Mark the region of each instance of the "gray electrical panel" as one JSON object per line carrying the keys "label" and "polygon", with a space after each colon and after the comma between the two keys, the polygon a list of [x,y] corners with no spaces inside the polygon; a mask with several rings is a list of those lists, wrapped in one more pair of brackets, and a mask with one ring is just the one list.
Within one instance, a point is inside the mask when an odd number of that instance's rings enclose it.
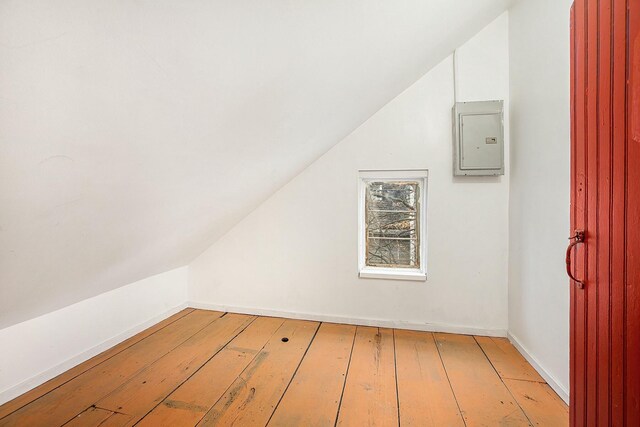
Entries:
{"label": "gray electrical panel", "polygon": [[454,119],[454,176],[491,176],[504,175],[504,137],[503,114],[503,101],[460,102],[455,104],[453,111]]}

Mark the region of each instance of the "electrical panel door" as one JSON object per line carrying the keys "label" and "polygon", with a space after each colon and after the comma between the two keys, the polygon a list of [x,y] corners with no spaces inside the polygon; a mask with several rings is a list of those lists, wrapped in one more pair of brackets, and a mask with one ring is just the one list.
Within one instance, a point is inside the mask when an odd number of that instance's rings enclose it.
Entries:
{"label": "electrical panel door", "polygon": [[483,101],[481,102],[470,102],[456,103],[454,110],[454,141],[455,147],[454,154],[454,174],[460,176],[470,175],[475,176],[495,176],[504,174],[504,141],[503,118],[503,101]]}

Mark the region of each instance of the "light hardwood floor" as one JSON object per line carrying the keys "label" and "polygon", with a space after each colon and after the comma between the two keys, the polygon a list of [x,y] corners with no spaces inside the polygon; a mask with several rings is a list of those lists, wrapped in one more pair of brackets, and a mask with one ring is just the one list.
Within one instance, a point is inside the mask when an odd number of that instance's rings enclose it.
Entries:
{"label": "light hardwood floor", "polygon": [[277,426],[520,426],[534,425],[555,427],[568,425],[568,409],[564,403],[506,339],[364,327],[187,309],[175,315],[0,407],[0,426],[192,426],[196,425]]}

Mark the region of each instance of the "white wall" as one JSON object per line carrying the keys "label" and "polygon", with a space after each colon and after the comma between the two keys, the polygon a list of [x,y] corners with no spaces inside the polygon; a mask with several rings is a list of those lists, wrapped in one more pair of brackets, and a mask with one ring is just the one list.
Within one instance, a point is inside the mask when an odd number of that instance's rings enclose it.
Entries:
{"label": "white wall", "polygon": [[[508,176],[493,178],[453,178],[452,173],[451,108],[453,104],[453,64],[450,56],[368,120],[360,127],[276,193],[190,264],[190,299],[200,306],[222,307],[259,313],[275,312],[304,317],[450,331],[459,331],[503,335],[507,328]],[[358,278],[357,263],[357,178],[359,169],[403,169],[408,168],[429,168],[428,221],[428,282],[404,282]],[[459,100],[502,99],[506,100],[508,124],[508,17],[505,13],[463,46],[458,54]]]}
{"label": "white wall", "polygon": [[171,315],[186,306],[188,268],[184,267],[142,280],[33,319],[0,330],[0,404],[17,396]]}
{"label": "white wall", "polygon": [[505,10],[508,0],[299,1],[53,0],[0,1],[0,329],[158,273],[186,265],[279,188],[369,118],[375,112]]}
{"label": "white wall", "polygon": [[569,372],[569,283],[564,270],[564,251],[569,233],[570,172],[569,45],[569,11],[572,0],[519,0],[510,11],[511,136],[512,147],[511,164],[509,303],[509,330],[512,338],[547,375],[547,379],[566,400],[568,394]]}

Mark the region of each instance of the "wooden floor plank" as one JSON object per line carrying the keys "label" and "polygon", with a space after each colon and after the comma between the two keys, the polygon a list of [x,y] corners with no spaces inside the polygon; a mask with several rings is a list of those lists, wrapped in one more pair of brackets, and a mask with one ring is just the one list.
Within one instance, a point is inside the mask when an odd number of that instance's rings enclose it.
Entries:
{"label": "wooden floor plank", "polygon": [[134,423],[142,418],[181,384],[185,381],[253,321],[256,317],[239,314],[228,314],[222,318],[212,323],[164,356],[137,374],[117,389],[97,402],[98,407],[132,416]]}
{"label": "wooden floor plank", "polygon": [[0,420],[0,426],[51,426],[62,425],[128,380],[137,373],[194,335],[209,324],[219,318],[224,313],[209,311],[195,310],[112,357]]}
{"label": "wooden floor plank", "polygon": [[568,426],[568,408],[563,402],[507,340],[503,339],[384,329],[240,315],[198,310],[187,310],[169,318],[1,407],[0,426],[84,426],[125,427],[138,423],[141,427],[210,425],[277,426],[299,425],[320,426],[400,425],[443,426],[521,425]]}
{"label": "wooden floor plank", "polygon": [[475,336],[476,340],[496,370],[502,378],[523,380],[541,382],[546,382],[509,341],[505,338],[489,337]]}
{"label": "wooden floor plank", "polygon": [[456,401],[435,343],[432,333],[401,330],[395,330],[396,363],[400,420],[402,426],[430,426],[434,427],[445,426],[455,427],[460,426],[464,427],[464,422]]}
{"label": "wooden floor plank", "polygon": [[530,425],[528,420],[473,337],[439,333],[434,335],[451,385],[467,426],[526,426]]}
{"label": "wooden floor plank", "polygon": [[270,421],[268,426],[319,426],[334,426],[343,389],[356,330],[356,326],[323,323],[320,327],[292,382],[287,390]]}
{"label": "wooden floor plank", "polygon": [[175,314],[147,329],[131,337],[109,349],[78,365],[66,371],[62,374],[46,382],[24,394],[0,406],[0,420],[8,415],[81,374],[96,366],[133,345],[195,310],[191,308],[187,308]]}
{"label": "wooden floor plank", "polygon": [[341,426],[398,426],[398,408],[396,384],[393,333],[391,329],[368,327],[357,327],[354,345],[337,424]]}
{"label": "wooden floor plank", "polygon": [[[319,324],[314,322],[295,320],[286,320],[264,348],[198,425],[227,425],[250,426],[265,426],[288,385],[311,342]],[[288,338],[287,342],[283,342],[282,338]]]}
{"label": "wooden floor plank", "polygon": [[532,423],[536,426],[546,426],[561,427],[569,425],[569,415],[568,408],[564,401],[554,392],[548,384],[536,382],[507,379],[504,379],[505,383]]}
{"label": "wooden floor plank", "polygon": [[213,358],[204,365],[201,369],[178,388],[150,413],[141,420],[137,427],[170,427],[195,426],[222,396],[229,387],[256,356],[283,323],[283,318],[259,317]]}

